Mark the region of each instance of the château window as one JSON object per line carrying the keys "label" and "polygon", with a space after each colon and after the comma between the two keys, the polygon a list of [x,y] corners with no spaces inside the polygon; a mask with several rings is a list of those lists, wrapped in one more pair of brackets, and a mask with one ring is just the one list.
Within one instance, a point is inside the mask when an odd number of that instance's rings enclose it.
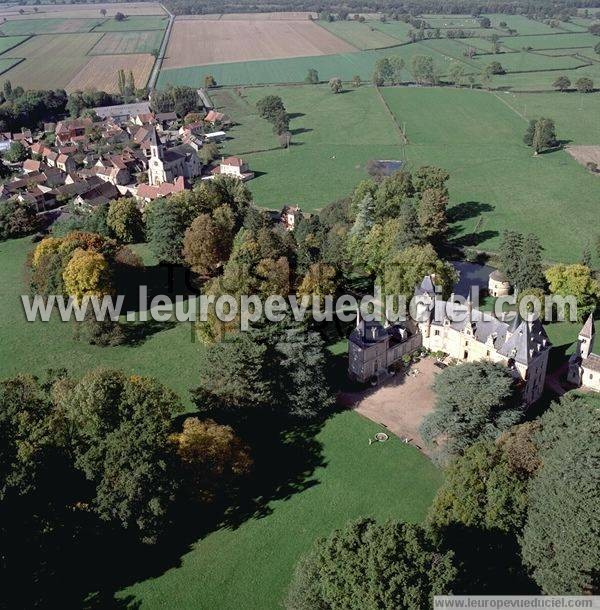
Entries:
{"label": "ch\u00e2teau window", "polygon": [[434,333],[435,336],[439,336],[440,332],[439,330],[435,330]]}

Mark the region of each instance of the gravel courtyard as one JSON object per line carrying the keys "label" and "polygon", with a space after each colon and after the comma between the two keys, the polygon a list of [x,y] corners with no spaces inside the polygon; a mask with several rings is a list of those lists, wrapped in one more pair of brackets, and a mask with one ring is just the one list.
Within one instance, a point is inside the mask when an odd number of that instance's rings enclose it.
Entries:
{"label": "gravel courtyard", "polygon": [[436,374],[441,370],[434,365],[434,359],[426,358],[412,365],[407,374],[399,373],[389,379],[380,387],[367,389],[361,392],[345,393],[340,397],[340,402],[347,406],[351,406],[359,413],[375,422],[383,425],[391,432],[403,439],[408,438],[410,443],[427,453],[418,431],[419,426],[424,417],[433,410],[435,395],[431,387]]}

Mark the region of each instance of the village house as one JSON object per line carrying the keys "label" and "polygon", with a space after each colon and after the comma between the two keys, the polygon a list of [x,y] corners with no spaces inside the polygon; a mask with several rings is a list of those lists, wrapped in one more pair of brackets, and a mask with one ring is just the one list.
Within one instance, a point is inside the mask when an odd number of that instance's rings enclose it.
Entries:
{"label": "village house", "polygon": [[349,377],[362,382],[384,378],[392,365],[398,362],[403,356],[423,347],[433,352],[443,352],[455,360],[465,362],[488,361],[502,364],[508,368],[521,391],[524,404],[529,405],[539,400],[544,388],[547,365],[551,344],[540,321],[524,321],[518,315],[510,322],[506,322],[471,307],[470,300],[465,304],[437,299],[433,276],[426,276],[415,292],[418,302],[416,321],[384,326],[378,322],[365,323],[359,319],[356,329],[351,333],[349,341]]}
{"label": "village house", "polygon": [[205,122],[213,126],[220,124],[225,125],[231,122],[228,117],[224,114],[220,112],[213,110],[209,110],[204,118],[204,122]]}
{"label": "village house", "polygon": [[180,128],[178,133],[182,136],[188,136],[192,135],[197,136],[202,136],[204,131],[204,125],[200,122],[193,122],[195,123],[190,123],[181,127]]}
{"label": "village house", "polygon": [[160,197],[164,197],[187,190],[186,189],[185,179],[181,176],[174,180],[174,182],[164,182],[157,186],[154,186],[142,183],[137,188],[134,195],[141,203],[148,203],[151,201]]}
{"label": "village house", "polygon": [[158,126],[161,130],[165,130],[170,129],[177,123],[178,119],[176,112],[165,112],[163,113],[158,113],[155,115],[155,119]]}
{"label": "village house", "polygon": [[251,180],[254,176],[254,172],[249,171],[248,165],[242,158],[231,156],[221,160],[218,166],[212,169],[211,172],[213,176],[220,175],[225,175],[234,177],[243,181]]}
{"label": "village house", "polygon": [[69,119],[64,120],[57,123],[55,132],[57,144],[64,145],[81,139],[85,134],[86,129],[93,125],[93,120],[86,116],[85,118]]}
{"label": "village house", "polygon": [[28,129],[24,129],[20,132],[14,133],[12,135],[12,140],[16,142],[20,142],[27,146],[33,144],[33,139],[32,132]]}
{"label": "village house", "polygon": [[299,206],[295,206],[287,205],[282,208],[280,215],[280,221],[284,227],[288,231],[293,231],[302,216],[302,212]]}
{"label": "village house", "polygon": [[158,186],[165,182],[173,183],[177,177],[182,177],[188,179],[192,179],[200,175],[202,170],[202,165],[198,157],[196,150],[189,145],[183,144],[169,148],[164,147],[156,133],[156,129],[152,127],[150,130],[150,154],[148,174],[149,182],[149,186]]}
{"label": "village house", "polygon": [[595,343],[595,325],[592,312],[589,316],[581,330],[578,337],[578,341],[576,350],[569,360],[569,368],[567,378],[569,382],[577,386],[595,391],[600,393],[600,351]]}

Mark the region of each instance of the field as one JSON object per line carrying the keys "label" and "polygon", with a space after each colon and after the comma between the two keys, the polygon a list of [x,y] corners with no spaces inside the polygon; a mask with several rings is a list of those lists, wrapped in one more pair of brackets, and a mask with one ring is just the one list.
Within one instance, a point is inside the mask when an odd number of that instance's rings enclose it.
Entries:
{"label": "field", "polygon": [[[225,107],[238,124],[230,132],[232,138],[224,144],[223,153],[240,155],[249,162],[251,168],[258,173],[258,177],[248,183],[257,203],[263,207],[279,208],[288,203],[299,204],[304,210],[313,210],[347,194],[358,181],[365,177],[365,163],[370,159],[393,159],[401,157],[401,142],[399,134],[374,89],[365,87],[335,96],[325,87],[305,86],[301,87],[245,89],[242,99],[232,91],[226,90],[213,97],[218,107]],[[280,149],[268,123],[256,116],[255,101],[270,93],[280,95],[293,118],[290,125],[293,145],[287,150]]]}
{"label": "field", "polygon": [[340,38],[346,41],[358,49],[364,50],[381,48],[399,45],[399,40],[396,38],[376,29],[373,23],[369,22],[345,21],[335,21],[331,22],[323,21],[318,21],[320,25]]}
{"label": "field", "polygon": [[22,60],[18,59],[2,58],[0,58],[0,74],[3,74],[9,70],[14,66],[22,61]]}
{"label": "field", "polygon": [[162,30],[152,30],[150,31],[112,32],[106,33],[94,47],[90,50],[90,55],[107,55],[137,53],[150,53],[159,49],[161,44],[164,33]]}
{"label": "field", "polygon": [[516,30],[518,34],[525,35],[530,35],[550,33],[555,33],[556,30],[545,24],[528,18],[522,15],[498,14],[487,14],[486,16],[490,19],[492,27],[499,28],[499,24],[502,22],[506,22],[508,28]]}
{"label": "field", "polygon": [[167,26],[169,21],[167,16],[151,15],[140,15],[130,17],[122,21],[117,21],[114,19],[108,19],[94,29],[94,31],[103,32],[116,32],[142,30],[164,30]]}
{"label": "field", "polygon": [[518,53],[510,53],[495,55],[483,55],[475,57],[471,60],[482,70],[493,61],[498,61],[507,72],[536,72],[550,70],[568,70],[586,66],[589,62],[570,56],[550,57],[533,53],[522,52]]}
{"label": "field", "polygon": [[109,92],[118,92],[117,74],[119,70],[124,70],[126,74],[133,71],[136,87],[145,87],[155,60],[154,56],[147,54],[126,54],[124,55],[98,55],[89,60],[65,87],[67,91],[83,90],[90,87]]}
{"label": "field", "polygon": [[[41,11],[37,18],[8,20],[0,25],[2,33],[12,35],[0,38],[0,58],[5,77],[11,80],[12,86],[21,86],[27,89],[65,88],[69,91],[85,87],[104,88],[108,91],[116,91],[117,71],[121,68],[134,71],[136,82],[140,87],[146,84],[155,59],[150,54],[160,47],[169,18],[162,14],[136,14],[137,10],[123,11],[133,16],[121,22],[109,17],[64,18],[59,6],[43,5],[50,17],[44,16]],[[84,13],[85,5],[65,8],[66,12]],[[114,4],[108,14],[114,14],[114,7],[122,8],[127,5]],[[96,15],[105,5],[99,3],[94,11]],[[148,4],[150,12],[155,11],[157,5]],[[139,9],[141,5],[131,4],[132,9]]]}
{"label": "field", "polygon": [[[89,5],[81,4],[43,4],[35,6],[36,11],[32,5],[3,5],[0,9],[0,18],[15,19],[31,18],[36,19],[46,16],[65,18],[88,17],[98,17],[100,10],[105,10],[107,16],[114,16],[118,11],[128,15],[148,15],[153,14],[164,15],[164,11],[158,3],[150,2],[133,3],[100,3]],[[25,14],[21,15],[18,10],[24,10]]]}
{"label": "field", "polygon": [[[313,210],[344,196],[366,175],[365,164],[371,159],[406,159],[411,167],[434,163],[451,173],[450,192],[457,243],[492,251],[497,248],[501,231],[507,228],[539,234],[548,260],[576,261],[582,253],[571,245],[593,241],[597,225],[597,196],[600,182],[563,151],[533,157],[530,149],[521,143],[529,117],[550,116],[556,120],[559,137],[580,144],[600,142],[600,126],[581,119],[600,112],[600,99],[596,96],[580,96],[576,94],[518,94],[449,89],[384,88],[380,91],[400,125],[405,124],[409,145],[403,148],[398,129],[375,91],[367,86],[335,96],[326,87],[303,86],[269,88],[243,88],[241,97],[231,89],[215,93],[215,103],[238,121],[223,149],[223,154],[238,154],[248,160],[258,177],[248,183],[258,205],[277,209],[287,203],[297,203],[305,210]],[[268,93],[280,94],[291,116],[292,146],[287,150],[280,150],[267,122],[257,119],[254,107],[257,100]]]}
{"label": "field", "polygon": [[89,60],[86,54],[101,39],[101,34],[91,33],[84,34],[44,35],[35,36],[18,46],[7,52],[2,58],[26,58],[5,74],[5,78],[10,79],[14,87],[18,85],[27,89],[60,88],[65,88]]}
{"label": "field", "polygon": [[598,37],[592,35],[587,33],[577,33],[565,34],[559,34],[536,36],[518,36],[502,38],[502,44],[506,47],[515,50],[519,50],[530,47],[535,50],[554,49],[560,48],[561,49],[583,47],[589,47],[593,48],[599,41]]}
{"label": "field", "polygon": [[172,31],[163,65],[165,69],[218,63],[330,54],[355,50],[352,46],[310,21],[264,20],[235,21],[176,20]]}
{"label": "field", "polygon": [[[266,61],[254,61],[214,64],[207,66],[191,66],[186,68],[161,70],[158,83],[159,89],[169,83],[177,85],[201,82],[203,76],[208,73],[213,74],[219,84],[227,85],[246,84],[303,83],[309,68],[317,69],[321,81],[326,81],[333,77],[339,77],[349,82],[356,74],[366,81],[371,81],[374,65],[378,58],[396,55],[403,57],[408,64],[414,55],[432,55],[436,68],[440,74],[445,74],[450,64],[455,58],[468,65],[472,65],[461,56],[464,49],[457,41],[439,40],[413,44],[388,49],[306,57],[296,57]],[[403,77],[407,79],[411,78],[409,72],[405,69]]]}
{"label": "field", "polygon": [[40,18],[36,19],[7,21],[0,25],[0,29],[7,36],[19,35],[50,34],[56,34],[79,33],[89,32],[96,26],[102,23],[105,20],[101,18],[89,19],[73,19],[51,18]]}
{"label": "field", "polygon": [[270,20],[281,21],[291,21],[308,20],[311,18],[316,19],[317,15],[316,13],[297,11],[283,11],[279,12],[272,12],[232,13],[222,13],[187,15],[182,18],[186,20],[192,19],[207,20],[213,21],[216,20],[231,21],[229,20],[241,21]]}
{"label": "field", "polygon": [[[582,252],[573,249],[573,244],[583,244],[593,240],[597,225],[597,203],[598,181],[563,151],[533,157],[530,150],[521,143],[527,120],[519,114],[526,103],[527,117],[551,116],[556,120],[559,137],[582,143],[600,140],[600,128],[595,125],[584,136],[582,128],[575,126],[585,113],[569,113],[566,105],[562,113],[554,104],[555,96],[540,96],[535,107],[528,101],[537,99],[534,94],[523,99],[509,94],[491,94],[486,92],[432,89],[426,90],[384,89],[382,94],[399,121],[405,122],[410,144],[407,148],[408,161],[413,166],[432,164],[446,168],[451,174],[450,189],[452,203],[462,210],[456,226],[462,243],[490,250],[497,249],[500,232],[505,229],[535,232],[545,248],[544,256],[550,260],[576,261]],[[598,112],[600,99],[590,99],[587,106],[590,117]]]}
{"label": "field", "polygon": [[422,19],[426,21],[431,28],[449,29],[453,28],[474,29],[478,29],[480,25],[477,19],[466,15],[423,15]]}
{"label": "field", "polygon": [[27,40],[27,36],[12,36],[10,37],[4,37],[0,38],[0,54],[4,53],[12,49],[26,40]]}
{"label": "field", "polygon": [[369,23],[373,28],[391,37],[396,39],[400,42],[408,42],[409,40],[408,34],[412,27],[404,22],[398,21],[391,21],[384,23],[378,20]]}

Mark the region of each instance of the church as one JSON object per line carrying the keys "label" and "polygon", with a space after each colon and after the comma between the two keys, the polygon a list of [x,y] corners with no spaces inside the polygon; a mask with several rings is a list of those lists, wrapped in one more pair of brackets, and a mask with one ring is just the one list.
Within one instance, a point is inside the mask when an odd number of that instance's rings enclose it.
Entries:
{"label": "church", "polygon": [[433,352],[443,352],[457,361],[468,362],[487,360],[505,365],[514,377],[522,393],[524,403],[530,405],[542,396],[551,344],[540,320],[526,321],[517,316],[511,322],[503,321],[472,307],[469,301],[465,304],[436,298],[435,278],[427,275],[415,291],[417,306],[417,315],[415,320],[385,326],[375,321],[367,322],[359,319],[349,338],[349,376],[361,382],[376,381],[387,375],[389,367],[405,356],[423,347]]}
{"label": "church", "polygon": [[164,183],[174,183],[177,178],[182,177],[187,180],[200,176],[202,169],[202,165],[195,149],[188,144],[181,144],[167,149],[161,141],[153,125],[148,134],[150,154],[148,166],[148,177],[150,186],[159,186]]}

